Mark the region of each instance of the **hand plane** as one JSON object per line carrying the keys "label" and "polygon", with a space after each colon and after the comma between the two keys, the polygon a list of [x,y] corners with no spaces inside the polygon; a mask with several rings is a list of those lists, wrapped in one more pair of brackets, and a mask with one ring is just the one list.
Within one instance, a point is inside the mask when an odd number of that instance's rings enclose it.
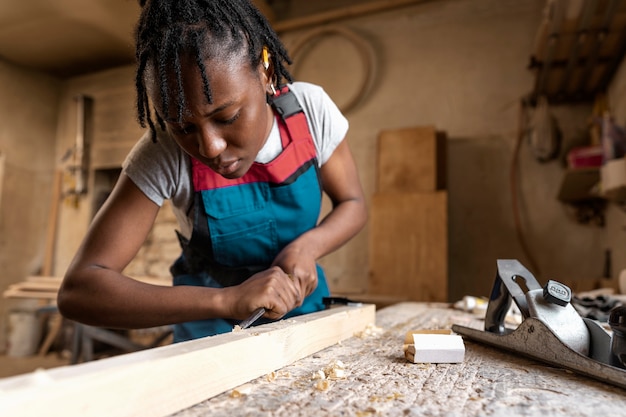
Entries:
{"label": "hand plane", "polygon": [[[452,326],[453,331],[469,339],[507,350],[626,389],[626,307],[618,307],[611,311],[609,321],[612,331],[611,335],[596,321],[582,317],[571,304],[571,290],[566,286],[550,279],[542,288],[531,273],[518,260],[498,260],[496,277],[487,308],[483,330],[457,325]],[[524,318],[516,329],[505,326],[505,317],[513,300]]]}

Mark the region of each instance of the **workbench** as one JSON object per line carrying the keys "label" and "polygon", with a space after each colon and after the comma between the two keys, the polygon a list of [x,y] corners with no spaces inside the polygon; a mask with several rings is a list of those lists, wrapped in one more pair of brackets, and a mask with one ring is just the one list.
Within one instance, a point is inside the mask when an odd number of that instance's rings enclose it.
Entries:
{"label": "workbench", "polygon": [[[453,324],[470,325],[477,317],[470,313],[454,309],[449,304],[430,304],[409,302],[386,307],[376,312],[376,327],[359,337],[353,337],[240,387],[223,393],[173,415],[178,417],[209,416],[318,416],[322,415],[371,416],[516,416],[617,416],[626,414],[626,390],[606,384],[502,350],[465,340],[465,360],[459,364],[416,364],[406,361],[402,347],[406,332],[418,329],[448,329]],[[330,380],[327,389],[319,389],[313,376],[321,370],[336,365],[336,360],[343,364],[345,376]]]}

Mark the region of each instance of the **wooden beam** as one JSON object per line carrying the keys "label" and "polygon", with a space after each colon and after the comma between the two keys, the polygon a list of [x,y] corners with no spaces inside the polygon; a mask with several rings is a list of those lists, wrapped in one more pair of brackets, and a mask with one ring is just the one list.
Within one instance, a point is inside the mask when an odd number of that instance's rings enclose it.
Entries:
{"label": "wooden beam", "polygon": [[312,26],[325,24],[343,19],[356,17],[364,15],[386,11],[396,8],[408,6],[435,0],[377,0],[331,10],[307,16],[279,21],[272,25],[276,32],[285,32]]}
{"label": "wooden beam", "polygon": [[296,361],[353,336],[375,322],[375,308],[372,304],[359,307],[338,307],[244,330],[132,353],[92,362],[53,369],[0,380],[0,415],[18,417],[43,415],[47,417],[90,416],[167,416],[250,381],[284,367]]}
{"label": "wooden beam", "polygon": [[0,215],[2,212],[2,192],[3,184],[4,170],[5,160],[6,158],[4,153],[0,150]]}
{"label": "wooden beam", "polygon": [[41,273],[44,277],[53,274],[53,268],[55,243],[58,219],[58,215],[59,205],[62,199],[63,170],[57,170],[55,173],[53,185],[53,192],[49,214],[46,236],[46,243],[44,256],[44,260]]}

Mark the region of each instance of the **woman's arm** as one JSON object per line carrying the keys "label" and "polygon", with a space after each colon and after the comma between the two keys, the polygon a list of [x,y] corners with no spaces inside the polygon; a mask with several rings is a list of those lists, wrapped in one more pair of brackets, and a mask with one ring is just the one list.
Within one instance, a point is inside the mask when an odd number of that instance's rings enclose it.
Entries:
{"label": "woman's arm", "polygon": [[310,294],[317,286],[315,263],[318,259],[336,250],[357,234],[363,227],[367,220],[367,210],[364,196],[355,163],[346,140],[343,140],[329,159],[321,168],[321,178],[324,191],[329,197],[333,205],[333,209],[320,223],[317,227],[302,235],[285,248],[277,257],[274,264],[279,266],[288,273],[292,274],[300,281],[304,295]]}
{"label": "woman's arm", "polygon": [[115,328],[142,328],[215,317],[242,319],[260,305],[270,306],[274,317],[280,317],[292,308],[298,298],[298,290],[279,268],[273,268],[240,286],[219,289],[189,286],[161,286],[142,283],[122,274],[123,270],[137,253],[151,229],[159,209],[157,205],[145,196],[127,176],[122,174],[111,195],[96,216],[66,274],[58,296],[58,307],[65,317],[87,324]]}

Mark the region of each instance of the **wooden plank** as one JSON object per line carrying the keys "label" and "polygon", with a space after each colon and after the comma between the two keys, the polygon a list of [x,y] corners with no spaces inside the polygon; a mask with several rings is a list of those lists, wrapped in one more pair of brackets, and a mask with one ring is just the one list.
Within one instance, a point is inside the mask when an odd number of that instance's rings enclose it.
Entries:
{"label": "wooden plank", "polygon": [[47,282],[52,283],[56,283],[59,287],[63,279],[63,277],[57,276],[42,276],[36,275],[38,276],[30,276],[26,277],[25,281],[28,282],[40,282],[45,283]]}
{"label": "wooden plank", "polygon": [[3,292],[3,298],[14,298],[33,299],[52,300],[56,300],[57,296],[57,292],[45,291],[25,291],[13,289],[8,289]]}
{"label": "wooden plank", "polygon": [[58,219],[59,204],[60,204],[62,197],[63,170],[57,170],[55,173],[53,185],[53,192],[48,220],[46,235],[46,242],[45,247],[44,260],[41,273],[45,276],[49,275],[53,273],[54,252]]}
{"label": "wooden plank", "polygon": [[446,138],[445,133],[436,131],[433,126],[425,126],[381,131],[378,138],[377,167],[377,192],[433,192],[446,188]]}
{"label": "wooden plank", "polygon": [[448,296],[447,257],[447,192],[442,191],[434,193],[378,193],[373,196],[370,217],[370,272],[369,293],[408,298],[413,301],[447,301]]}
{"label": "wooden plank", "polygon": [[339,307],[244,330],[119,356],[88,363],[48,370],[0,380],[0,415],[15,417],[41,415],[48,417],[84,416],[167,416],[283,367],[346,339],[364,330],[375,321],[375,308],[372,304],[359,307]]}
{"label": "wooden plank", "polygon": [[57,292],[60,286],[53,282],[31,282],[26,281],[18,283],[9,285],[9,289],[16,289],[28,291],[31,290],[48,290]]}
{"label": "wooden plank", "polygon": [[6,158],[4,153],[0,150],[0,215],[2,212],[2,194],[4,171],[5,160]]}

